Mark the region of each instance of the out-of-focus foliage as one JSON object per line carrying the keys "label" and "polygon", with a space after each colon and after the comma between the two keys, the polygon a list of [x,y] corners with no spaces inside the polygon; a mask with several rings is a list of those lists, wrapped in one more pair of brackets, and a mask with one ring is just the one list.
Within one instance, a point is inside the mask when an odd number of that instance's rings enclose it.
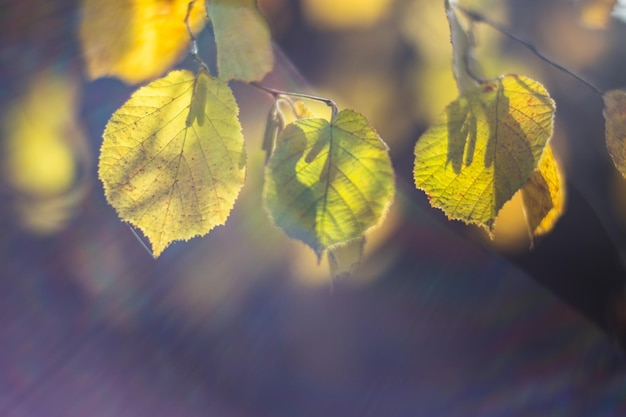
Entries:
{"label": "out-of-focus foliage", "polygon": [[261,80],[272,68],[273,60],[270,30],[265,19],[258,9],[255,0],[210,0],[207,4],[207,10],[213,28],[217,50],[217,65],[219,77],[226,80],[234,79],[248,82]]}
{"label": "out-of-focus foliage", "polygon": [[[130,84],[140,83],[160,76],[179,60],[187,50],[190,40],[186,19],[190,5],[190,0],[82,0],[82,4],[79,34],[88,76],[93,79],[105,76],[117,77]],[[194,0],[189,11],[188,24],[193,33],[199,32],[205,26],[206,16],[204,1]]]}
{"label": "out-of-focus foliage", "polygon": [[[568,69],[584,74],[596,67],[599,60],[605,59],[607,53],[611,47],[610,36],[607,36],[607,32],[602,30],[594,30],[580,23],[578,14],[575,6],[569,3],[561,2],[551,2],[540,9],[542,13],[538,14],[533,26],[537,30],[528,34],[523,34],[529,40],[533,41],[539,47],[541,52],[555,62],[565,64]],[[566,77],[558,76],[560,83],[569,81]]]}
{"label": "out-of-focus foliage", "polygon": [[185,240],[207,233],[216,226],[224,224],[244,183],[246,167],[244,143],[238,116],[239,108],[227,83],[201,70],[195,77],[190,71],[172,71],[166,76],[138,90],[112,117],[105,130],[99,165],[99,176],[103,182],[107,199],[116,209],[120,217],[141,229],[151,242],[153,252],[156,257],[174,240]]}
{"label": "out-of-focus foliage", "polygon": [[343,29],[365,27],[370,26],[388,14],[392,0],[304,0],[303,4],[306,18],[314,25],[320,28],[329,29]]}
{"label": "out-of-focus foliage", "polygon": [[547,143],[552,135],[554,104],[544,87],[537,82],[523,76],[508,75],[491,82],[487,82],[461,96],[447,107],[436,123],[421,136],[416,145],[414,174],[416,186],[426,192],[432,205],[443,210],[449,218],[477,224],[491,230],[495,219],[502,206],[522,187],[536,167]]}
{"label": "out-of-focus foliage", "polygon": [[597,29],[605,29],[610,21],[611,15],[618,0],[579,0],[580,4],[580,22],[587,27]]}
{"label": "out-of-focus foliage", "polygon": [[267,207],[276,225],[282,228],[288,236],[302,241],[312,248],[320,256],[325,250],[361,237],[369,229],[379,224],[384,218],[393,198],[395,186],[394,175],[386,145],[369,125],[364,117],[352,110],[343,110],[329,121],[319,118],[308,118],[299,120],[287,126],[279,136],[276,148],[267,168],[264,196]]}
{"label": "out-of-focus foliage", "polygon": [[76,117],[78,90],[73,81],[63,74],[48,70],[38,73],[31,81],[28,90],[14,101],[2,116],[1,124],[3,141],[2,177],[5,183],[15,192],[14,201],[15,211],[21,222],[27,229],[35,233],[46,234],[54,232],[62,228],[74,212],[74,208],[80,201],[85,191],[84,184],[78,182],[79,172],[89,161],[84,151],[85,141],[83,131]]}
{"label": "out-of-focus foliage", "polygon": [[608,150],[615,165],[621,174],[626,178],[626,92],[621,90],[612,90],[604,93],[604,104],[605,106],[603,114],[605,119],[606,126],[605,130],[606,134],[606,141]]}

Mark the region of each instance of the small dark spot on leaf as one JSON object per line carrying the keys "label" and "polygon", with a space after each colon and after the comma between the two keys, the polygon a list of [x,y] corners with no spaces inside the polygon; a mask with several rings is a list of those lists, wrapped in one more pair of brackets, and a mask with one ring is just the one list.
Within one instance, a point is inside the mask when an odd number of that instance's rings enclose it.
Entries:
{"label": "small dark spot on leaf", "polygon": [[482,89],[483,93],[488,93],[493,92],[497,90],[497,86],[495,83],[491,82],[487,82],[482,85]]}

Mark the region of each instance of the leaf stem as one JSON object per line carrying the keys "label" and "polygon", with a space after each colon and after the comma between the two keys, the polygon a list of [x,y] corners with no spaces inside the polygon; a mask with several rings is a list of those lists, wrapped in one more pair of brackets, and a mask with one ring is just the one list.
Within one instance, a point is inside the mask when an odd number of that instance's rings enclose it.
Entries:
{"label": "leaf stem", "polygon": [[276,100],[282,97],[295,97],[307,99],[322,102],[331,107],[332,113],[332,119],[336,116],[338,112],[338,108],[336,103],[334,100],[327,98],[304,93],[291,92],[283,91],[264,86],[255,82],[250,83],[250,85],[269,94]]}
{"label": "leaf stem", "polygon": [[200,65],[202,69],[206,70],[208,73],[208,67],[204,61],[199,57],[197,39],[193,33],[190,26],[189,22],[191,11],[194,5],[196,0],[191,0],[188,4],[187,10],[184,21],[188,32],[190,37],[190,54],[195,61]]}
{"label": "leaf stem", "polygon": [[468,17],[471,21],[483,23],[495,30],[524,46],[540,59],[550,65],[569,75],[585,85],[594,92],[600,96],[604,93],[597,87],[577,74],[560,64],[554,61],[540,52],[532,43],[523,39],[509,31],[508,29],[501,25],[474,11],[465,8],[455,2],[454,6]]}
{"label": "leaf stem", "polygon": [[127,224],[127,225],[134,236],[148,254],[154,259],[156,259],[156,257],[153,252],[148,246],[137,232],[134,227],[134,226],[128,223]]}

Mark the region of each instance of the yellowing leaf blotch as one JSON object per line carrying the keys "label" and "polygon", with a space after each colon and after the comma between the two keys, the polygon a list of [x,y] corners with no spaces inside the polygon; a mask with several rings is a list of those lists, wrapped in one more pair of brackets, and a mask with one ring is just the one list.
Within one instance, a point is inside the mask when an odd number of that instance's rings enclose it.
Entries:
{"label": "yellowing leaf blotch", "polygon": [[224,224],[244,183],[245,173],[245,151],[238,115],[238,108],[231,90],[226,83],[202,71],[196,77],[190,71],[172,71],[166,77],[159,79],[140,89],[114,114],[106,126],[99,164],[99,175],[103,183],[107,199],[115,208],[122,219],[141,229],[151,242],[153,251],[156,257],[174,240],[185,240],[208,233],[214,226]]}
{"label": "yellowing leaf blotch", "polygon": [[395,187],[394,176],[387,147],[363,116],[350,110],[343,110],[330,122],[320,118],[310,118],[298,120],[286,127],[279,136],[276,148],[267,168],[264,194],[266,205],[276,225],[282,228],[288,236],[302,241],[314,249],[319,256],[324,250],[361,237],[369,229],[380,223],[392,201]]}
{"label": "yellowing leaf blotch", "polygon": [[255,0],[209,0],[207,4],[207,11],[213,27],[217,52],[217,65],[219,77],[225,80],[234,79],[247,82],[260,81],[273,67],[273,56],[270,30],[264,17],[258,9]]}
{"label": "yellowing leaf blotch", "polygon": [[[187,50],[190,40],[185,20],[190,0],[82,0],[81,18],[79,30],[81,45],[89,78],[94,79],[105,76],[117,77],[130,84],[134,84],[153,79],[161,75],[177,62]],[[189,15],[189,25],[193,33],[199,32],[206,23],[205,1],[195,0]]]}
{"label": "yellowing leaf blotch", "polygon": [[416,144],[414,175],[416,186],[426,192],[432,205],[443,210],[448,217],[479,225],[491,229],[498,212],[502,207],[525,183],[536,167],[552,132],[555,106],[544,87],[539,83],[521,75],[506,75],[470,90],[448,105],[434,125],[423,134]]}

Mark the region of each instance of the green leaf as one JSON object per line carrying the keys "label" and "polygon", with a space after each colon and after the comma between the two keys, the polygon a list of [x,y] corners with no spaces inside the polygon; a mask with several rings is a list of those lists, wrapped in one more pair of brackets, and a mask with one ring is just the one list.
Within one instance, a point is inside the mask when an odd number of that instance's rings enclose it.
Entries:
{"label": "green leaf", "polygon": [[548,144],[540,160],[537,168],[531,175],[524,186],[521,191],[524,205],[524,210],[528,225],[532,236],[539,236],[547,233],[552,230],[557,221],[562,215],[565,204],[565,185],[563,176],[554,157],[551,147]]}
{"label": "green leaf", "polygon": [[271,36],[266,20],[258,9],[255,0],[209,0],[207,4],[207,12],[212,23],[217,50],[217,64],[219,77],[225,80],[233,79],[247,82],[260,81],[273,67],[273,58]]}
{"label": "green leaf", "polygon": [[434,125],[423,134],[416,144],[414,175],[416,187],[426,191],[432,205],[443,210],[450,218],[480,225],[490,230],[499,210],[526,182],[536,167],[552,132],[555,106],[544,87],[539,83],[521,75],[505,75],[494,81],[484,83],[450,103]]}
{"label": "green leaf", "polygon": [[245,173],[245,149],[238,116],[238,108],[231,90],[226,83],[203,71],[196,76],[188,71],[172,71],[166,76],[136,91],[132,96],[110,119],[104,132],[99,164],[99,176],[103,183],[106,197],[122,219],[138,227],[149,239],[156,257],[174,240],[185,240],[208,233],[216,225],[224,224],[244,183]]}
{"label": "green leaf", "polygon": [[603,97],[605,106],[603,113],[605,119],[606,139],[607,147],[614,164],[622,176],[626,177],[626,92],[621,90],[612,90],[605,93]]}
{"label": "green leaf", "polygon": [[363,116],[351,110],[343,110],[330,121],[319,118],[309,118],[298,120],[286,127],[280,134],[276,148],[267,168],[264,193],[266,205],[276,225],[282,228],[288,236],[302,241],[314,249],[319,257],[324,250],[358,238],[382,221],[394,195],[394,176],[387,147]]}

